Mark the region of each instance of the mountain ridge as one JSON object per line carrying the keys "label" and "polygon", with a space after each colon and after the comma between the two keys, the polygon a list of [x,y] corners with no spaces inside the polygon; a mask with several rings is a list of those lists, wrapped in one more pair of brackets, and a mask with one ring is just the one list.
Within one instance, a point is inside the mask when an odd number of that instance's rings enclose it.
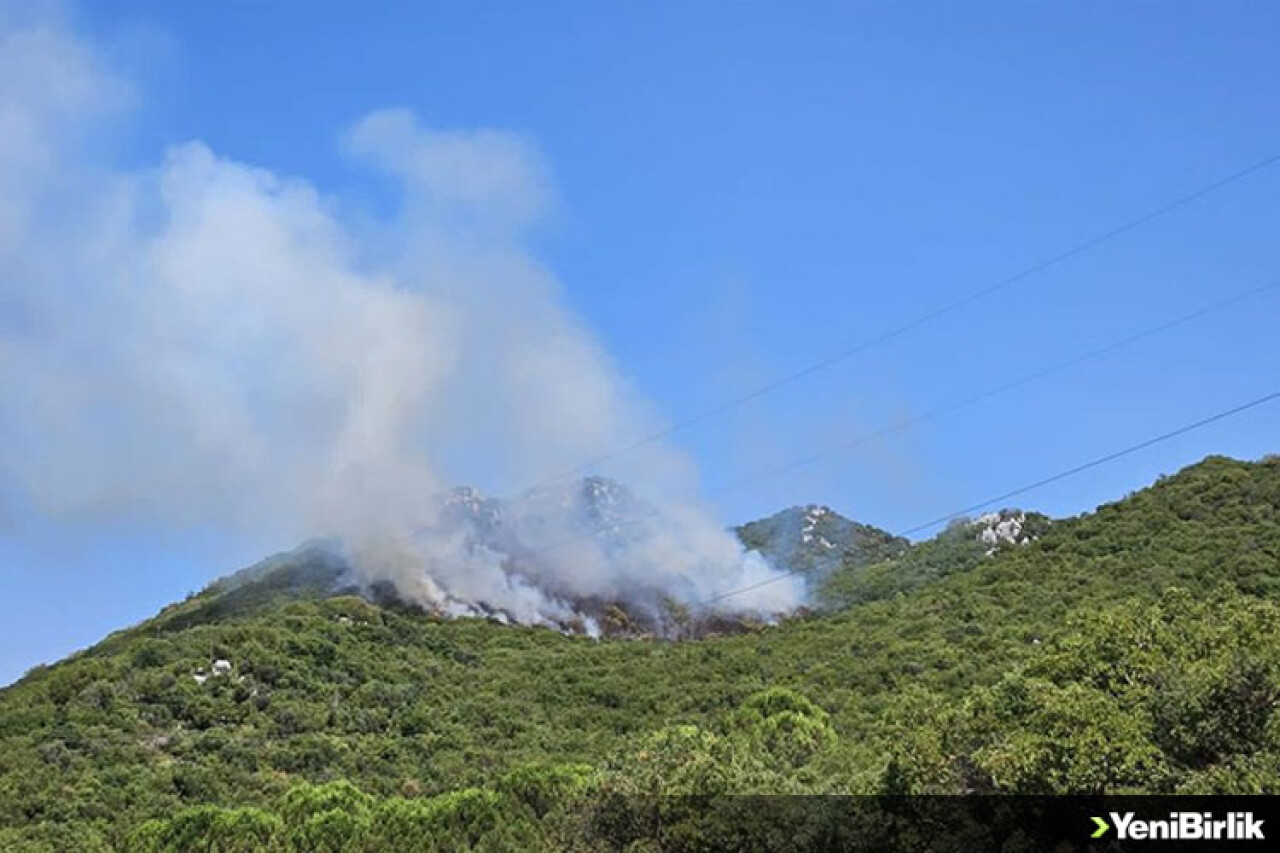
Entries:
{"label": "mountain ridge", "polygon": [[774,565],[802,575],[813,584],[819,584],[837,567],[847,564],[864,564],[878,562],[900,554],[910,546],[909,541],[867,524],[851,520],[825,505],[811,504],[787,508],[767,517],[741,525],[734,530],[744,546],[759,551]]}
{"label": "mountain ridge", "polygon": [[[550,504],[582,525],[580,533],[603,540],[606,549],[623,544],[636,535],[634,528],[659,514],[618,482],[593,475],[534,495],[506,501],[488,497],[473,487],[457,487],[441,495],[435,535],[460,539],[466,547],[504,555],[516,573],[522,572],[521,563],[541,558],[553,548],[526,546],[518,522],[528,525],[529,507]],[[206,599],[205,608],[169,617],[168,624],[181,626],[249,606],[260,607],[273,598],[358,595],[380,605],[399,605],[445,615],[451,611],[416,604],[388,583],[364,581],[344,555],[341,543],[332,540],[315,540],[213,581],[197,597]],[[903,553],[911,543],[871,526],[849,520],[829,508],[812,505],[788,509],[731,530],[746,548],[760,552],[776,570],[802,574],[815,589],[838,566],[847,571]],[[694,607],[669,599],[636,608],[623,599],[577,598],[569,602],[584,618],[547,621],[548,625],[566,631],[626,638],[664,637],[678,639],[757,629],[765,620],[748,610],[699,615]],[[515,622],[509,613],[482,600],[469,603],[461,615]],[[542,534],[536,527],[543,515],[534,515],[535,535]]]}
{"label": "mountain ridge", "polygon": [[[236,822],[244,809],[262,809],[274,839],[296,831],[285,803],[329,791],[353,833],[372,832],[379,809],[443,809],[460,800],[526,810],[501,822],[550,832],[545,815],[578,816],[605,791],[867,793],[1263,792],[1280,786],[1280,652],[1271,641],[1280,618],[1280,458],[1248,462],[1213,457],[1076,518],[1056,519],[1027,544],[1005,543],[989,555],[978,528],[953,528],[978,547],[977,557],[887,595],[794,618],[752,633],[685,642],[653,643],[589,639],[542,627],[496,625],[481,619],[439,619],[347,596],[300,598],[174,629],[151,619],[59,664],[37,668],[0,696],[0,845],[19,850],[178,850],[168,840],[198,814]],[[509,786],[526,767],[586,786],[587,802],[556,794],[551,812],[529,812]],[[135,840],[146,819],[157,842],[148,848]],[[338,796],[335,779],[359,793]]]}

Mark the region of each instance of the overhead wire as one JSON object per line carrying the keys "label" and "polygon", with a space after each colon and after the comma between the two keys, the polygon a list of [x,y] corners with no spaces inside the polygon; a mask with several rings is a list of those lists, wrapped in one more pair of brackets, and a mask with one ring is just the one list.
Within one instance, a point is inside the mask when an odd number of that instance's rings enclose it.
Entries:
{"label": "overhead wire", "polygon": [[1024,281],[1217,192],[1280,162],[1280,152],[1269,156],[1182,195],[988,285],[960,296],[875,336],[819,359],[745,392],[702,410],[614,450],[601,454],[539,481],[524,491],[534,491],[589,470],[684,431],[691,427],[731,411],[882,344],[893,340],[969,305]]}
{"label": "overhead wire", "polygon": [[[898,434],[1008,392],[1043,380],[1057,373],[1091,360],[1100,358],[1264,294],[1280,289],[1280,277],[1256,287],[1234,294],[1098,347],[1030,372],[1012,380],[925,412],[920,415],[881,428],[740,480],[709,489],[705,494],[714,497],[770,480],[894,434]],[[581,542],[581,536],[566,536],[546,544],[527,549],[530,555],[549,553]],[[635,520],[647,520],[660,517],[663,513],[655,506],[639,514]],[[590,530],[583,535],[593,535]]]}
{"label": "overhead wire", "polygon": [[[896,536],[905,537],[931,528],[954,519],[1008,500],[1159,444],[1280,399],[1280,391],[1276,391],[1190,423],[1027,484],[928,521],[897,532]],[[693,606],[706,607],[734,596],[759,589],[798,574],[800,570],[792,569],[762,581],[722,593],[699,602]]]}
{"label": "overhead wire", "polygon": [[786,463],[764,472],[708,490],[708,496],[716,496],[750,486],[817,463],[838,454],[909,429],[1043,379],[1054,374],[1094,359],[1100,358],[1228,307],[1277,289],[1280,285],[1279,278],[1258,287],[1238,293],[1180,316],[1099,347],[1023,375],[1007,382],[953,402]]}

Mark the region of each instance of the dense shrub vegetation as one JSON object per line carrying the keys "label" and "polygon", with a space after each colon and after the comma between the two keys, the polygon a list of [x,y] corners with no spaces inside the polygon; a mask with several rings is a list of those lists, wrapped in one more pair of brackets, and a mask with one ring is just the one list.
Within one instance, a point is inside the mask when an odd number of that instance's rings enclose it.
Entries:
{"label": "dense shrub vegetation", "polygon": [[658,794],[829,792],[1274,792],[1280,790],[1280,459],[1249,463],[1213,458],[1090,515],[1048,524],[1032,544],[999,548],[991,556],[947,535],[872,568],[853,567],[830,578],[831,599],[857,603],[744,635],[689,642],[600,641],[474,620],[445,621],[351,597],[324,598],[304,585],[242,586],[232,607],[217,586],[60,664],[38,668],[0,694],[0,850],[129,851],[635,849],[654,832],[676,832],[680,821],[608,810],[612,801]]}

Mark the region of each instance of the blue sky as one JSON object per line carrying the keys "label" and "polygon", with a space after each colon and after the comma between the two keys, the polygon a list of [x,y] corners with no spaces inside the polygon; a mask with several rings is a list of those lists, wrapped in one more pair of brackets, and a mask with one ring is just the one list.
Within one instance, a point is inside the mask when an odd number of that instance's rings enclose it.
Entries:
{"label": "blue sky", "polygon": [[[343,155],[339,134],[371,109],[406,106],[435,128],[493,128],[518,134],[542,152],[556,192],[555,215],[535,230],[535,254],[560,280],[568,304],[666,421],[676,422],[1004,277],[1280,150],[1280,118],[1273,91],[1280,69],[1274,38],[1280,12],[1269,3],[553,4],[119,3],[72,8],[69,24],[133,83],[137,105],[99,141],[123,167],[155,163],[167,146],[198,139],[223,156],[303,178],[348,204],[375,212],[395,204],[395,192]],[[1280,276],[1274,229],[1280,213],[1279,165],[941,320],[677,435],[709,490],[1088,350]],[[903,529],[1272,390],[1280,379],[1280,296],[1275,291],[1110,356],[804,471],[715,497],[724,521],[743,521],[791,504],[817,502],[888,530]],[[0,532],[0,683],[145,616],[220,574],[259,557],[264,541],[229,540],[196,524],[176,530],[126,522],[73,526],[17,506]],[[1213,452],[1251,458],[1280,450],[1280,408],[1273,405],[1029,495],[1023,504],[1062,516],[1087,510]]]}

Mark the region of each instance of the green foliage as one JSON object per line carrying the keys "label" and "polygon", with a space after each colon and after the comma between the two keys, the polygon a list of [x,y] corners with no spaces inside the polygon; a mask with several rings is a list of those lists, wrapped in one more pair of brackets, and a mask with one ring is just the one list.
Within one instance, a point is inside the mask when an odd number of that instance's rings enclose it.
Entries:
{"label": "green foliage", "polygon": [[[952,574],[966,571],[978,565],[991,554],[992,546],[985,544],[977,533],[974,523],[967,519],[960,519],[952,523],[937,536],[898,553],[891,553],[876,561],[844,560],[838,569],[823,581],[817,592],[818,601],[825,606],[840,608],[890,598],[933,582]],[[1048,532],[1050,523],[1048,517],[1035,513],[1025,513],[1022,533],[1034,541]],[[1021,546],[1001,543],[995,550],[1004,550]]]}
{"label": "green foliage", "polygon": [[275,815],[255,808],[229,809],[212,806],[196,806],[183,810],[169,819],[147,821],[128,837],[126,849],[135,853],[251,853],[280,844],[284,837],[282,820]]}
{"label": "green foliage", "polygon": [[733,716],[732,725],[750,745],[766,754],[772,761],[783,766],[798,767],[808,762],[823,747],[835,741],[836,735],[830,724],[828,714],[805,697],[787,688],[775,687],[751,696]]}
{"label": "green foliage", "polygon": [[291,790],[284,798],[281,811],[285,821],[291,828],[303,827],[316,818],[337,814],[346,815],[357,820],[367,817],[369,810],[371,798],[346,779],[319,785],[302,785]]}
{"label": "green foliage", "polygon": [[526,765],[508,772],[499,782],[499,790],[515,799],[540,817],[569,801],[577,799],[588,789],[594,769],[586,764],[567,765]]}
{"label": "green foliage", "polygon": [[1204,781],[1221,777],[1225,767],[1249,766],[1258,791],[1275,784],[1276,776],[1264,777],[1263,768],[1275,767],[1280,699],[1280,651],[1268,640],[1280,625],[1280,607],[1224,588],[1206,600],[1194,600],[1185,590],[1173,589],[1157,602],[1115,605],[1076,620],[1076,624],[1049,647],[1041,659],[1007,675],[994,685],[974,688],[958,703],[927,697],[925,712],[906,719],[898,731],[902,741],[884,779],[885,790],[1048,793],[1215,789]]}
{"label": "green foliage", "polygon": [[896,557],[907,551],[910,544],[907,540],[871,526],[848,520],[826,507],[791,507],[770,517],[739,526],[735,531],[739,539],[747,548],[758,551],[773,564],[783,566],[804,576],[812,582],[820,581],[837,568],[857,568]]}
{"label": "green foliage", "polygon": [[[1213,458],[1090,515],[1054,522],[1032,544],[977,551],[949,533],[875,566],[843,596],[851,605],[745,635],[686,642],[603,641],[475,620],[440,620],[412,610],[319,593],[326,565],[223,582],[57,665],[38,668],[0,694],[0,850],[318,850],[591,849],[650,843],[649,826],[679,829],[686,817],[655,812],[630,798],[658,793],[777,792],[1272,792],[1280,788],[1280,606],[1280,460],[1246,463]],[[223,658],[232,670],[213,675],[212,663]]]}

